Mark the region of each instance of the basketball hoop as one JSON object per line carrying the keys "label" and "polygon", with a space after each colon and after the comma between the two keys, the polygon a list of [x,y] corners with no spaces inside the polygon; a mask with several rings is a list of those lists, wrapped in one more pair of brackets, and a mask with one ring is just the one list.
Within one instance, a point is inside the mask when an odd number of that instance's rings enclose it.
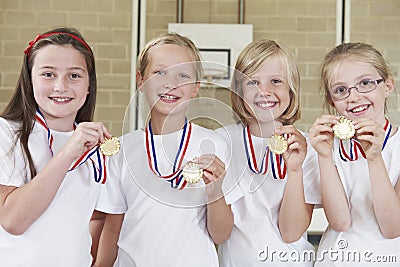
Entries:
{"label": "basketball hoop", "polygon": [[203,78],[206,80],[207,84],[212,84],[213,82],[213,80],[218,80],[223,79],[228,76],[228,72],[222,69],[212,68],[204,68],[204,73]]}

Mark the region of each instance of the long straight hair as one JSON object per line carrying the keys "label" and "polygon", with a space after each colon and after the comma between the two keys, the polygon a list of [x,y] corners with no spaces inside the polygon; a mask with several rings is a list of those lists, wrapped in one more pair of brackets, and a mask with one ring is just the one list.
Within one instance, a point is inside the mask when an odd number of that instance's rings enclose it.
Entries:
{"label": "long straight hair", "polygon": [[29,44],[29,49],[25,50],[21,71],[14,91],[5,109],[0,116],[7,120],[19,123],[16,131],[15,140],[15,145],[11,149],[10,154],[14,151],[16,143],[19,140],[25,159],[29,166],[31,178],[35,177],[37,173],[28,145],[28,141],[34,125],[36,111],[38,107],[34,97],[31,76],[32,67],[34,66],[35,57],[39,50],[49,45],[61,45],[59,46],[69,45],[81,52],[85,59],[89,76],[89,93],[84,104],[79,110],[75,119],[76,122],[91,121],[93,120],[94,111],[96,99],[97,82],[94,57],[92,51],[85,41],[80,33],[75,28],[57,28],[36,37],[36,39]]}

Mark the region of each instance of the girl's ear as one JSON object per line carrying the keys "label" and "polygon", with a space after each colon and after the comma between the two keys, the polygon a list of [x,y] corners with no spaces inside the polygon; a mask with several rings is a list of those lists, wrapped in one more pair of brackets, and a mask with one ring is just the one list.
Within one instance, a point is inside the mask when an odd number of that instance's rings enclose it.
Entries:
{"label": "girl's ear", "polygon": [[386,86],[385,97],[388,97],[394,90],[395,86],[395,82],[393,78],[392,77],[388,77],[385,81]]}
{"label": "girl's ear", "polygon": [[197,81],[195,83],[191,97],[193,98],[197,97],[199,89],[200,89],[200,83],[201,82]]}
{"label": "girl's ear", "polygon": [[142,87],[144,81],[143,77],[140,72],[139,70],[136,74],[136,81],[137,89],[139,90],[143,90]]}

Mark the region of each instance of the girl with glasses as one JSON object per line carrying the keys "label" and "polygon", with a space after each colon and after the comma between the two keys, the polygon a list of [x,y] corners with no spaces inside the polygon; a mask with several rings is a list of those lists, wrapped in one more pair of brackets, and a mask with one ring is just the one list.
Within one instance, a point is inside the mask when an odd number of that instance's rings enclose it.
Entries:
{"label": "girl with glasses", "polygon": [[329,225],[321,241],[316,266],[368,266],[381,266],[383,261],[388,267],[396,264],[390,261],[400,260],[400,185],[398,181],[400,173],[400,166],[398,162],[400,155],[400,137],[397,126],[391,125],[386,115],[386,99],[394,91],[394,83],[389,67],[379,51],[370,45],[361,43],[346,43],[337,46],[326,55],[321,69],[321,87],[325,94],[325,100],[331,111],[336,111],[341,117],[333,115],[324,115],[317,119],[310,130],[311,144],[317,152],[321,178],[322,202]]}

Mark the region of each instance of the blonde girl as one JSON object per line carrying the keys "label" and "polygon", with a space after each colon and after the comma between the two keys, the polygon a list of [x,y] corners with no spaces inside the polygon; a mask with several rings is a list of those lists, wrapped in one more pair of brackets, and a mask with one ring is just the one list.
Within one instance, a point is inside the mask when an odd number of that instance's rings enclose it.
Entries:
{"label": "blonde girl", "polygon": [[[323,206],[330,226],[324,234],[319,247],[319,258],[316,266],[394,266],[399,263],[393,263],[393,258],[399,259],[400,231],[400,187],[398,181],[400,170],[398,162],[400,154],[400,138],[397,126],[391,125],[385,114],[387,97],[394,91],[394,81],[388,65],[380,52],[369,44],[361,43],[344,43],[332,49],[324,59],[321,72],[321,86],[326,102],[338,115],[324,115],[317,119],[310,130],[311,145],[317,150],[321,179]],[[347,140],[337,139],[332,128],[340,122],[339,116],[344,117],[355,130],[355,135]],[[327,253],[334,250],[334,255]]]}
{"label": "blonde girl", "polygon": [[[310,223],[314,205],[320,203],[316,156],[307,144],[307,135],[294,127],[293,123],[300,118],[300,77],[295,61],[288,49],[273,40],[264,39],[250,43],[241,53],[236,63],[232,86],[231,98],[233,110],[240,119],[240,123],[216,130],[231,144],[232,158],[226,173],[236,175],[241,194],[227,195],[227,203],[232,205],[234,217],[234,227],[229,239],[219,247],[220,262],[222,266],[313,266],[313,259],[296,260],[290,257],[291,252],[301,256],[303,252],[313,252],[313,247],[307,240],[306,231]],[[287,138],[287,150],[282,154],[275,154],[267,145],[272,135]],[[279,252],[284,253],[283,257],[278,256]]]}

